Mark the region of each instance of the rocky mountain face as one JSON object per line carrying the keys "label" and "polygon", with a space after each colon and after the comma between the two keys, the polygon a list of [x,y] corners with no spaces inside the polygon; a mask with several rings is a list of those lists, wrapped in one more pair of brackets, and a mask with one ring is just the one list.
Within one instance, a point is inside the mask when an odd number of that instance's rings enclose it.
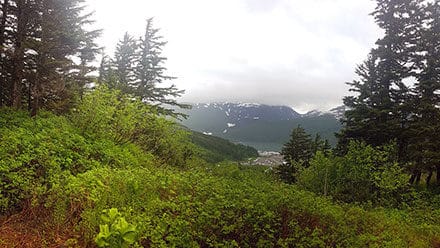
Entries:
{"label": "rocky mountain face", "polygon": [[193,104],[193,109],[184,111],[190,117],[182,122],[182,124],[196,131],[202,132],[206,135],[213,135],[228,139],[234,142],[241,143],[255,147],[259,150],[274,151],[279,151],[284,143],[288,141],[291,130],[299,125],[303,126],[309,133],[313,134],[317,133],[335,143],[334,133],[340,129],[339,119],[342,115],[343,109],[339,107],[325,112],[317,111],[312,111],[302,115],[291,108],[286,106],[274,106],[251,103],[200,103],[198,104]]}

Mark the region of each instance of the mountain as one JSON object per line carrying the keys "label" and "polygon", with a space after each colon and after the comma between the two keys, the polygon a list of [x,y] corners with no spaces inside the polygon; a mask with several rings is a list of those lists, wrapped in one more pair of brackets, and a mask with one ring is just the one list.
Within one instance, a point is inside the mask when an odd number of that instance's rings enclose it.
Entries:
{"label": "mountain", "polygon": [[233,127],[258,120],[265,121],[291,120],[301,117],[301,115],[289,107],[285,106],[273,106],[251,103],[209,103],[207,104],[195,104],[190,112],[191,118],[196,120],[200,117],[203,118],[207,118],[218,121],[229,123],[228,127]]}
{"label": "mountain", "polygon": [[193,104],[193,108],[182,112],[189,115],[188,119],[182,121],[182,124],[193,130],[200,132],[208,136],[212,135],[231,140],[236,143],[240,143],[251,146],[263,151],[280,151],[283,144],[287,142],[292,129],[299,125],[303,126],[309,133],[313,134],[318,133],[323,137],[328,139],[333,144],[337,143],[334,135],[340,128],[340,124],[338,118],[340,115],[340,109],[336,108],[326,112],[315,111],[302,115],[291,108],[287,106],[273,106],[261,104],[249,103],[229,103],[206,103]]}
{"label": "mountain", "polygon": [[332,116],[339,120],[343,117],[346,110],[346,107],[343,105],[331,109],[327,111],[314,110],[307,112],[308,113],[302,115],[302,117],[314,117],[327,115]]}

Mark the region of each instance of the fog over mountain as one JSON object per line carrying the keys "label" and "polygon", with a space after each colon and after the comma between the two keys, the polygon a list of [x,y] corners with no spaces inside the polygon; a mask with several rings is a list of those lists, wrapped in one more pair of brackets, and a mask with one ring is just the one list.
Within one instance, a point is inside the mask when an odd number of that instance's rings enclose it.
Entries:
{"label": "fog over mountain", "polygon": [[126,0],[122,5],[120,1],[97,0],[87,0],[90,8],[96,10],[97,27],[103,28],[102,44],[106,46],[106,52],[112,55],[114,46],[126,30],[135,36],[141,36],[146,17],[155,17],[155,25],[161,28],[160,32],[168,42],[163,51],[168,60],[166,65],[170,75],[178,77],[174,82],[179,88],[187,90],[181,101],[190,102],[208,102],[229,101],[256,102],[264,104],[289,106],[302,113],[315,109],[323,111],[342,104],[341,98],[348,93],[345,83],[353,79],[355,66],[364,60],[380,33],[370,14],[374,8],[374,1],[366,0],[316,0],[312,1],[294,0],[227,0],[217,1],[195,0],[182,1],[178,0]]}
{"label": "fog over mountain", "polygon": [[236,143],[240,143],[252,146],[261,151],[279,151],[289,138],[292,129],[300,125],[303,127],[312,135],[318,134],[327,139],[334,145],[336,141],[334,134],[340,129],[340,123],[339,119],[345,110],[344,106],[333,108],[327,111],[321,111],[315,110],[304,114],[300,114],[290,107],[278,105],[269,105],[254,103],[242,103],[216,102],[214,103],[204,103],[192,104],[193,109],[183,111],[188,115],[188,119],[182,120],[182,124],[192,129],[202,133],[208,136],[217,136],[228,139]]}

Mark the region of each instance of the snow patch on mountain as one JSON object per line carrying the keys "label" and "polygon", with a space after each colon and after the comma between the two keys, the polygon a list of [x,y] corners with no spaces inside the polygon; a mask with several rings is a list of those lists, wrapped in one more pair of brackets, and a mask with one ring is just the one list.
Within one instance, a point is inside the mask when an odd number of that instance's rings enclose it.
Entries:
{"label": "snow patch on mountain", "polygon": [[314,110],[310,111],[305,114],[301,115],[301,117],[315,117],[329,115],[333,116],[337,119],[341,119],[344,115],[346,110],[346,107],[344,106],[340,106],[331,109],[327,111]]}

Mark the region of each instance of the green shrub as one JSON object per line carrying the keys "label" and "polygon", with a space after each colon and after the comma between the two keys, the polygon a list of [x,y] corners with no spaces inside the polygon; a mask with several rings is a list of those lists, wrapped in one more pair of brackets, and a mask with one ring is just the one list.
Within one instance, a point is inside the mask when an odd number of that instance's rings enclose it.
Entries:
{"label": "green shrub", "polygon": [[263,168],[242,167],[232,164],[223,163],[215,166],[184,171],[175,169],[156,168],[108,169],[95,169],[79,175],[70,177],[67,181],[52,191],[59,212],[65,212],[65,221],[75,219],[77,235],[84,238],[86,243],[93,244],[102,224],[102,210],[116,208],[123,212],[127,222],[135,225],[138,235],[137,245],[148,247],[186,247],[190,246],[215,247],[223,246],[260,247],[274,246],[287,247],[294,245],[298,247],[327,247],[331,246],[348,247],[420,247],[432,245],[438,235],[439,225],[438,220],[424,220],[425,226],[421,229],[413,218],[406,215],[404,211],[389,212],[381,209],[366,211],[361,208],[348,205],[336,205],[327,199],[318,197],[311,193],[300,190],[295,186],[287,185],[268,178]]}
{"label": "green shrub", "polygon": [[65,117],[57,116],[44,111],[32,119],[24,112],[1,109],[0,114],[0,164],[0,213],[15,211],[22,206],[24,200],[43,201],[46,193],[56,183],[64,172],[74,175],[85,172],[91,169],[106,166],[118,168],[146,166],[151,166],[155,156],[145,152],[136,145],[129,143],[116,145],[114,141],[107,139],[98,139],[86,138]]}
{"label": "green shrub", "polygon": [[344,157],[326,156],[319,151],[312,160],[309,168],[304,169],[300,172],[298,184],[307,190],[326,195],[330,195],[340,200],[347,202],[372,202],[396,205],[401,200],[400,196],[408,190],[408,186],[409,177],[397,163],[393,146],[387,146],[376,148],[357,142],[352,142],[348,148],[348,152]]}
{"label": "green shrub", "polygon": [[178,126],[173,122],[158,116],[153,107],[132,98],[128,95],[124,95],[117,91],[102,86],[82,97],[83,99],[71,115],[71,119],[75,126],[82,130],[82,134],[87,138],[96,139],[109,139],[119,145],[128,143],[132,143],[137,145],[147,152],[154,154],[161,164],[165,164],[179,166],[184,166],[186,162],[193,154],[193,145],[189,142],[188,133]]}

